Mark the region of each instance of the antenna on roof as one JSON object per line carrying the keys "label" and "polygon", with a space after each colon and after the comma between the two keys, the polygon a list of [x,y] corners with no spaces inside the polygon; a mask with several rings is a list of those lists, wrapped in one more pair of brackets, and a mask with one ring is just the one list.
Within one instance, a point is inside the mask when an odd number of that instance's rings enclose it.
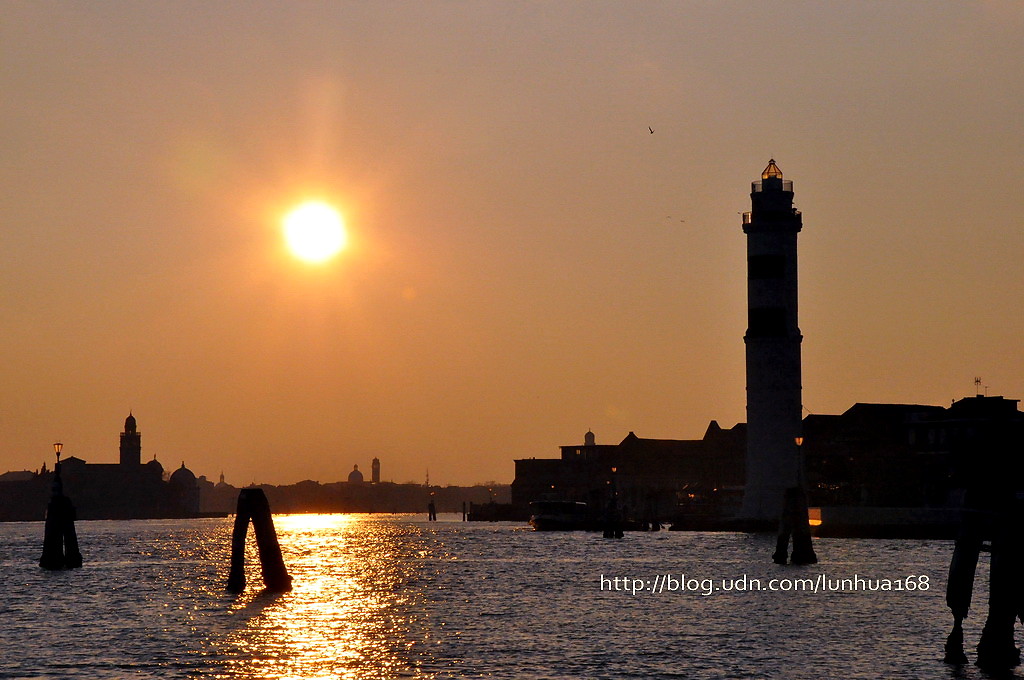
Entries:
{"label": "antenna on roof", "polygon": [[974,382],[976,390],[976,396],[981,396],[981,392],[980,390],[982,382],[981,377],[974,377]]}

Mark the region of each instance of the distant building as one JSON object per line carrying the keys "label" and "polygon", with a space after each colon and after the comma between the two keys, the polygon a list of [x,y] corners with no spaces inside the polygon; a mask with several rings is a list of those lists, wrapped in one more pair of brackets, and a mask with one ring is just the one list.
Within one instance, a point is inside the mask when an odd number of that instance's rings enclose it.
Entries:
{"label": "distant building", "polygon": [[[438,513],[461,513],[463,505],[488,505],[492,499],[501,504],[509,501],[509,485],[461,487],[454,486],[432,487],[414,483],[402,484],[383,482],[377,484],[338,482],[320,483],[313,480],[304,480],[295,484],[279,486],[260,485],[266,494],[275,513],[425,513],[430,500],[434,501]],[[212,495],[203,499],[203,511],[232,511],[236,508],[239,490],[228,485],[218,486]]]}
{"label": "distant building", "polygon": [[[134,415],[126,417],[124,430],[120,436],[120,462],[115,464],[91,463],[74,455],[62,460],[62,477],[65,494],[72,498],[79,519],[131,519],[194,517],[199,512],[199,491],[196,478],[183,464],[171,477],[171,481],[164,481],[162,465],[155,459],[141,465],[141,438]],[[31,520],[44,518],[53,474],[44,467],[27,479],[21,474],[17,480],[0,481],[0,520]]]}
{"label": "distant building", "polygon": [[20,482],[31,481],[35,477],[37,473],[30,471],[11,471],[1,474],[0,475],[0,483],[9,482]]}
{"label": "distant building", "polygon": [[364,479],[363,475],[358,469],[358,465],[354,465],[353,470],[349,473],[348,478],[348,482],[354,484],[359,484],[363,483]]}
{"label": "distant building", "polygon": [[172,497],[172,501],[190,515],[197,515],[200,510],[200,490],[196,476],[188,469],[182,460],[181,466],[171,474],[168,481]]}
{"label": "distant building", "polygon": [[560,446],[561,457],[557,459],[520,459],[515,461],[515,479],[511,488],[513,504],[522,508],[536,500],[567,500],[585,502],[593,508],[603,508],[609,500],[613,485],[621,506],[626,514],[638,519],[649,518],[666,519],[678,513],[681,505],[703,512],[723,512],[722,508],[734,506],[737,493],[743,482],[745,443],[745,426],[741,424],[726,430],[712,420],[701,440],[666,440],[641,438],[631,432],[619,444],[598,445],[592,432],[586,433],[583,445]]}
{"label": "distant building", "polygon": [[374,457],[372,461],[371,470],[371,482],[374,484],[380,484],[380,462],[378,458]]}
{"label": "distant building", "polygon": [[[857,403],[840,415],[808,415],[802,422],[803,441],[801,449],[811,507],[959,508],[963,491],[989,470],[1006,470],[1005,477],[1015,477],[1024,464],[1024,414],[1018,410],[1018,400],[997,397],[975,396],[957,400],[948,407],[926,405]],[[589,435],[582,446],[561,446],[561,458],[515,460],[516,478],[511,487],[513,503],[524,508],[530,501],[547,499],[581,501],[598,508],[605,506],[613,483],[626,513],[639,520],[654,512],[656,519],[716,515],[723,518],[737,515],[739,494],[746,476],[747,425],[741,423],[725,431],[712,421],[701,441],[641,439],[632,433],[616,445],[597,445]]]}
{"label": "distant building", "polygon": [[803,448],[810,504],[816,506],[926,507],[959,507],[961,493],[984,470],[999,469],[1015,470],[1024,455],[1024,415],[1017,408],[1018,401],[999,397],[975,396],[957,400],[948,407],[895,404],[856,404],[841,415],[809,415],[804,420],[805,442]]}

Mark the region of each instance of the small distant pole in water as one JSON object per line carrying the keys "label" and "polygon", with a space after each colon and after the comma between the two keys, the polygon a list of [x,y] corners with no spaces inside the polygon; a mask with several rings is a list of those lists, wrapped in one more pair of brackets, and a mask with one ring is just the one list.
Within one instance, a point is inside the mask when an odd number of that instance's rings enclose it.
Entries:
{"label": "small distant pole in water", "polygon": [[82,557],[80,552],[74,523],[76,514],[75,509],[70,499],[63,494],[60,457],[62,446],[62,442],[55,442],[54,447],[57,460],[55,467],[52,496],[48,505],[45,523],[43,552],[39,563],[42,568],[50,570],[69,568],[80,568],[82,564]]}
{"label": "small distant pole in water", "polygon": [[268,592],[289,592],[292,588],[292,577],[287,573],[266,495],[261,488],[247,488],[240,491],[233,530],[231,564],[227,587],[228,592],[239,593],[245,590],[244,552],[248,526],[252,521],[260,559],[263,579]]}
{"label": "small distant pole in water", "polygon": [[467,510],[466,501],[462,501],[462,521],[467,521]]}
{"label": "small distant pole in water", "polygon": [[606,511],[605,524],[603,535],[604,538],[624,538],[624,533],[621,524],[621,519],[617,502],[617,489],[615,478],[617,467],[611,467],[611,478],[608,483],[610,492],[610,500]]}
{"label": "small distant pole in water", "polygon": [[428,506],[428,521],[437,521],[437,516],[435,503],[433,497],[435,493],[431,492],[429,501]]}

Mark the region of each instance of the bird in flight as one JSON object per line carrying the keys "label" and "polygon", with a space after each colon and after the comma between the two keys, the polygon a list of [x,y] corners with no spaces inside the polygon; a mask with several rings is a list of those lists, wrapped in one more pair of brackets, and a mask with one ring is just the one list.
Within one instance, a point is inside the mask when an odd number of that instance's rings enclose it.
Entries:
{"label": "bird in flight", "polygon": [[650,134],[654,134],[654,130],[649,125],[649,128]]}

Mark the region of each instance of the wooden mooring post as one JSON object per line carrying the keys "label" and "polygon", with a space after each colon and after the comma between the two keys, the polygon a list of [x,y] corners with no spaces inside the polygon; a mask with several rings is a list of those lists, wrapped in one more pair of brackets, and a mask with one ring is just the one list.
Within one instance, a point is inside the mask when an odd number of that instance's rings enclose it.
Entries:
{"label": "wooden mooring post", "polygon": [[60,457],[62,445],[59,441],[53,445],[57,456],[51,499],[48,505],[45,521],[43,550],[39,563],[40,567],[50,570],[81,567],[83,562],[79,547],[75,525],[76,511],[70,499],[63,492]]}
{"label": "wooden mooring post", "polygon": [[792,536],[793,550],[789,560],[795,565],[808,565],[817,563],[817,558],[813,549],[809,523],[807,500],[804,490],[800,487],[792,487],[785,490],[783,507],[779,523],[779,531],[775,553],[773,555],[773,561],[778,564],[786,564],[789,541]]}
{"label": "wooden mooring post", "polygon": [[239,593],[244,591],[246,583],[245,574],[245,546],[249,522],[253,524],[261,566],[263,580],[267,591],[274,592],[286,592],[292,589],[292,577],[288,575],[283,559],[267,498],[263,490],[258,488],[248,488],[240,490],[232,536],[231,563],[227,586],[228,592]]}

